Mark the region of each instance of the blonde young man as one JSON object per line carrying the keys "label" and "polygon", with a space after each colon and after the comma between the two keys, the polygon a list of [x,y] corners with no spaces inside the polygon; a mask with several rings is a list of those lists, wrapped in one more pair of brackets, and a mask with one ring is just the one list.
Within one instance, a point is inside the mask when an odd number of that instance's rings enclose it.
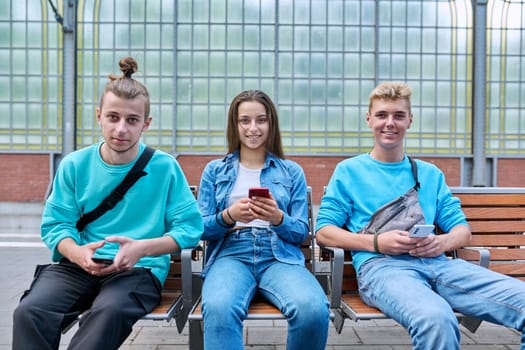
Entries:
{"label": "blonde young man", "polygon": [[[360,295],[365,302],[378,308],[405,327],[409,332],[415,349],[451,350],[460,348],[460,333],[458,323],[453,310],[488,321],[514,328],[523,333],[525,325],[525,283],[458,259],[451,260],[444,256],[444,252],[460,247],[470,240],[470,232],[458,199],[453,197],[442,172],[431,163],[415,160],[420,187],[417,193],[425,224],[435,224],[448,234],[438,235],[431,234],[424,238],[410,238],[406,229],[393,229],[377,234],[362,234],[363,229],[378,208],[407,192],[415,183],[410,161],[404,151],[404,137],[413,120],[410,103],[411,89],[405,83],[387,82],[379,85],[372,91],[366,120],[374,136],[374,146],[371,152],[347,159],[338,164],[330,180],[317,217],[316,238],[321,245],[340,247],[352,251],[353,260],[358,276]],[[521,348],[525,350],[525,338],[522,334]]]}

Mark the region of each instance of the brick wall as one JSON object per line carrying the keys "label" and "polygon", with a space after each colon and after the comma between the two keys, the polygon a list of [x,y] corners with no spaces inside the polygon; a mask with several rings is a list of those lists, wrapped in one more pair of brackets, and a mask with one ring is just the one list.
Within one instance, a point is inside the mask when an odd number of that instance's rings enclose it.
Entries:
{"label": "brick wall", "polygon": [[[327,184],[332,173],[337,163],[347,157],[325,156],[320,157],[304,156],[288,157],[301,165],[305,172],[307,183],[312,187],[314,203],[319,203],[323,191],[323,187]],[[184,171],[189,183],[193,185],[199,185],[201,174],[207,162],[213,159],[219,158],[219,156],[180,155],[176,158]],[[460,160],[457,158],[417,158],[434,163],[437,166],[444,172],[449,186],[458,186],[460,183]]]}
{"label": "brick wall", "polygon": [[498,181],[498,185],[502,187],[525,187],[525,176],[522,174],[525,169],[525,159],[498,159],[498,170],[497,175]]}
{"label": "brick wall", "polygon": [[49,154],[0,154],[0,202],[42,202],[45,198],[50,179],[49,158]]}
{"label": "brick wall", "polygon": [[[0,154],[0,202],[38,202],[43,201],[49,184],[49,154]],[[336,164],[346,157],[326,156],[296,156],[290,158],[300,164],[304,169],[308,184],[312,186],[314,203],[319,203],[322,194],[323,188],[327,183]],[[525,159],[498,159],[497,185],[501,187],[525,187],[525,176],[521,176],[521,170],[525,168]],[[190,184],[199,185],[202,171],[209,161],[221,157],[220,155],[179,155],[177,158]],[[460,186],[461,166],[459,158],[441,158],[421,157],[420,159],[432,162],[443,171],[450,186]]]}

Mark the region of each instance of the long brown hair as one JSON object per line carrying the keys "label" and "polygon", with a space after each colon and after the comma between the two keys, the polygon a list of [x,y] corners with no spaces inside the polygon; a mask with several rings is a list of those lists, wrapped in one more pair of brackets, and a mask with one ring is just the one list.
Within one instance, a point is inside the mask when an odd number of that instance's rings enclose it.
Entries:
{"label": "long brown hair", "polygon": [[134,99],[139,96],[143,96],[145,99],[145,111],[146,113],[145,118],[149,116],[150,110],[150,100],[148,90],[143,84],[132,78],[132,76],[138,69],[138,65],[135,59],[131,57],[124,57],[119,62],[119,64],[122,75],[118,76],[111,74],[109,76],[109,80],[105,86],[103,93],[100,100],[100,107],[102,107],[104,97],[106,93],[111,92],[119,98]]}
{"label": "long brown hair", "polygon": [[269,134],[266,143],[266,150],[279,158],[284,159],[284,153],[282,147],[281,135],[279,127],[277,110],[271,98],[265,93],[259,90],[246,90],[237,95],[231,102],[228,114],[227,125],[227,135],[228,153],[232,153],[236,151],[240,148],[240,141],[238,127],[238,108],[241,103],[249,101],[253,101],[261,103],[265,108],[268,120],[269,120]]}

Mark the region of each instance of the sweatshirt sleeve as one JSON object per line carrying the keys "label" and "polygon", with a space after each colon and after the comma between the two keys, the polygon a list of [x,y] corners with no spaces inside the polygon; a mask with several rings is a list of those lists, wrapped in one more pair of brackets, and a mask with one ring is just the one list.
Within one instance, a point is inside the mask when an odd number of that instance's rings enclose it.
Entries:
{"label": "sweatshirt sleeve", "polygon": [[201,214],[198,207],[197,202],[178,163],[175,163],[175,169],[174,180],[168,201],[167,220],[167,230],[166,234],[172,237],[177,243],[181,249],[190,248],[195,247],[201,238],[203,231],[203,223]]}
{"label": "sweatshirt sleeve", "polygon": [[76,222],[80,216],[80,210],[76,199],[74,177],[74,168],[67,157],[61,163],[58,169],[53,182],[53,190],[45,204],[42,216],[41,225],[41,237],[46,246],[51,250],[52,260],[58,262],[62,257],[57,248],[60,241],[66,238],[70,238],[79,244],[80,242],[80,235],[76,227]]}

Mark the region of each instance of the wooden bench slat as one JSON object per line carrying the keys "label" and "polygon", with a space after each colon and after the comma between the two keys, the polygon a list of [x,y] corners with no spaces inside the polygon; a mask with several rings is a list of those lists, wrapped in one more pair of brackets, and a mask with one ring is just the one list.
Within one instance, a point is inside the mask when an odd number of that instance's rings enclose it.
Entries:
{"label": "wooden bench slat", "polygon": [[477,234],[473,235],[469,246],[479,246],[496,247],[500,246],[504,247],[515,246],[525,246],[525,235],[521,234],[514,234],[502,233],[500,234]]}
{"label": "wooden bench slat", "polygon": [[369,306],[363,302],[358,294],[346,294],[342,295],[342,301],[349,306],[358,313],[375,314],[381,315],[383,314],[379,309]]}
{"label": "wooden bench slat", "polygon": [[525,207],[464,207],[463,211],[469,220],[479,219],[483,220],[487,218],[512,219],[521,219],[525,218]]}
{"label": "wooden bench slat", "polygon": [[470,193],[454,193],[454,195],[460,198],[462,207],[473,206],[485,206],[489,205],[510,206],[521,206],[525,205],[525,195],[522,193],[478,193],[474,194]]}
{"label": "wooden bench slat", "polygon": [[165,314],[181,296],[181,293],[177,293],[163,292],[161,296],[161,300],[159,304],[152,310],[151,314]]}
{"label": "wooden bench slat", "polygon": [[472,232],[475,233],[481,233],[486,232],[486,233],[509,232],[514,232],[516,233],[521,232],[525,232],[525,221],[496,221],[489,217],[483,221],[478,221],[472,220],[468,222]]}
{"label": "wooden bench slat", "polygon": [[[517,264],[519,260],[525,260],[525,250],[518,248],[502,248],[490,249],[484,248],[490,252],[490,261],[507,261],[511,260],[516,262]],[[478,249],[458,249],[457,253],[460,258],[471,261],[479,259]]]}
{"label": "wooden bench slat", "polygon": [[521,277],[519,276],[525,277],[525,262],[519,264],[514,262],[512,263],[505,263],[489,264],[489,268],[494,271],[515,277]]}

